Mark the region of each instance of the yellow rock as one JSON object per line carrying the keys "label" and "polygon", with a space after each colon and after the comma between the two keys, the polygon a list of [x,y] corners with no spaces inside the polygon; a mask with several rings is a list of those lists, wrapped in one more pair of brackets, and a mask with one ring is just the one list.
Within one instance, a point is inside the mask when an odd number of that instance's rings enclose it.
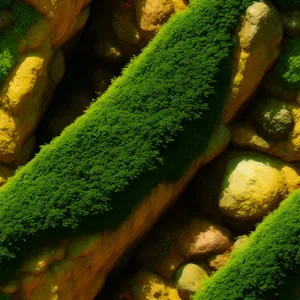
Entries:
{"label": "yellow rock", "polygon": [[138,271],[134,276],[132,280],[132,292],[134,300],[151,300],[155,299],[164,300],[181,300],[176,289],[173,284],[165,282],[159,275],[145,271]]}
{"label": "yellow rock", "polygon": [[275,7],[269,3],[256,2],[247,9],[246,14],[242,19],[238,32],[238,39],[239,43],[234,53],[234,63],[232,69],[232,75],[230,91],[226,101],[223,116],[223,121],[226,125],[234,116],[243,103],[245,103],[254,92],[258,86],[263,76],[279,55],[279,50],[278,46],[282,39],[283,33],[283,24],[279,13]]}
{"label": "yellow rock", "polygon": [[136,0],[135,2],[137,23],[141,33],[148,39],[152,38],[158,31],[161,27],[168,19],[174,12],[173,0]]}
{"label": "yellow rock", "polygon": [[276,208],[279,204],[289,193],[286,180],[286,176],[281,170],[286,164],[274,158],[257,153],[257,154],[236,155],[229,159],[221,186],[219,198],[219,208],[224,214],[235,219],[247,221],[250,220],[257,220],[265,215],[270,211]]}
{"label": "yellow rock", "polygon": [[52,35],[52,41],[54,45],[58,43],[62,44],[62,43],[66,41],[64,38],[69,28],[70,24],[73,24],[77,18],[83,8],[91,2],[91,0],[81,0],[75,1],[67,0],[27,0],[23,2],[25,2],[31,6],[39,13],[47,17],[50,22],[51,29]]}

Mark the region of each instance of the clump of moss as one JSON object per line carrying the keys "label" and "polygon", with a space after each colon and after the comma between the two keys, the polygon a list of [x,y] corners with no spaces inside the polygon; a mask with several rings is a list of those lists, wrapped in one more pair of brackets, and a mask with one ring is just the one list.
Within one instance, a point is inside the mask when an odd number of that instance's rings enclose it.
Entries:
{"label": "clump of moss", "polygon": [[16,174],[8,183],[1,188],[0,197],[0,270],[0,280],[14,275],[26,252],[52,240],[61,239],[80,233],[86,234],[90,230],[106,231],[115,229],[129,216],[132,211],[159,182],[178,180],[197,156],[205,151],[210,138],[221,119],[226,94],[229,85],[232,60],[231,53],[235,44],[234,31],[240,15],[254,0],[193,0],[185,11],[172,17],[143,52],[126,67],[120,77],[114,81],[108,90],[79,118],[58,137],[42,149],[34,159],[21,169]]}
{"label": "clump of moss", "polygon": [[2,84],[10,71],[14,67],[17,62],[19,57],[18,49],[18,42],[25,33],[30,25],[37,21],[39,15],[30,7],[19,1],[15,2],[11,0],[1,0],[0,9],[11,9],[14,14],[14,22],[13,26],[0,33],[0,85]]}
{"label": "clump of moss", "polygon": [[280,80],[285,88],[292,89],[300,89],[300,37],[290,39],[286,41],[285,48],[276,65],[275,70]]}

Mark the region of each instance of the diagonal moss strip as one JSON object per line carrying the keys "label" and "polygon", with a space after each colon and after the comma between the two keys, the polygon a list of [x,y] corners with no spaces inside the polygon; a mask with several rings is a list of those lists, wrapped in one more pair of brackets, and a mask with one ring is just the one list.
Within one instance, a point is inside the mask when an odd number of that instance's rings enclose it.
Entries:
{"label": "diagonal moss strip", "polygon": [[197,155],[205,150],[210,137],[220,121],[231,73],[231,52],[235,44],[234,31],[240,15],[253,0],[193,0],[187,10],[171,18],[140,56],[134,59],[124,70],[121,77],[115,80],[107,92],[90,107],[85,114],[64,130],[62,134],[48,145],[43,147],[38,155],[1,188],[0,197],[0,269],[6,272],[0,272],[0,281],[14,274],[24,254],[46,241],[58,239],[92,229],[107,230],[116,228],[152,188],[159,182],[165,180],[174,180],[180,177]]}

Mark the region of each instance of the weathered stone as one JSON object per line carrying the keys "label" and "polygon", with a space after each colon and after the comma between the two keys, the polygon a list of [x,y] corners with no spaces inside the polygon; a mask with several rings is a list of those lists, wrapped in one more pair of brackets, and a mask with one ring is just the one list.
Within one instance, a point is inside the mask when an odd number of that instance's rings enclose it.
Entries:
{"label": "weathered stone", "polygon": [[243,103],[245,103],[253,93],[254,93],[265,73],[271,66],[278,56],[280,52],[278,46],[282,39],[283,33],[283,25],[280,14],[274,6],[268,2],[256,2],[247,9],[246,14],[242,19],[238,32],[238,46],[235,50],[234,55],[234,59],[232,71],[232,77],[229,95],[228,95],[223,115],[223,122],[228,123],[235,115]]}
{"label": "weathered stone", "polygon": [[0,8],[0,32],[2,31],[13,24],[14,18],[14,17],[13,13],[9,10],[1,10]]}
{"label": "weathered stone", "polygon": [[231,252],[238,249],[241,250],[247,245],[249,239],[250,238],[246,235],[242,236],[239,236],[233,245],[229,250],[222,254],[212,256],[208,259],[209,267],[215,270],[217,270],[221,268],[223,266],[230,260],[231,256]]}
{"label": "weathered stone", "polygon": [[200,265],[196,263],[187,263],[182,265],[178,268],[178,269],[175,274],[175,285],[182,299],[187,300],[189,300],[191,296],[195,293],[200,290],[200,289],[203,285],[202,283],[203,279],[209,278],[208,277],[208,275],[205,269]]}
{"label": "weathered stone", "polygon": [[164,300],[181,300],[176,289],[172,283],[168,283],[162,278],[156,274],[145,271],[138,271],[134,276],[132,280],[132,289],[133,299],[138,300],[151,300],[155,299]]}
{"label": "weathered stone", "polygon": [[239,120],[230,126],[232,137],[232,143],[237,146],[257,150],[263,152],[267,152],[269,155],[278,157],[288,162],[293,161],[300,161],[300,108],[297,104],[287,103],[286,107],[291,113],[294,121],[294,125],[290,133],[287,138],[278,141],[274,141],[267,139],[262,136],[255,130],[254,125],[246,120],[247,116],[242,116],[243,121]]}
{"label": "weathered stone", "polygon": [[79,15],[83,8],[89,4],[91,0],[68,1],[62,0],[52,1],[46,0],[23,0],[35,9],[39,13],[47,17],[50,22],[52,42],[55,45],[64,43],[70,35],[67,31],[70,29],[70,25],[77,21]]}
{"label": "weathered stone", "polygon": [[275,140],[280,140],[286,138],[292,130],[294,124],[291,112],[287,109],[287,105],[283,102],[275,98],[258,98],[249,109],[252,119],[257,129],[260,134],[268,139]]}
{"label": "weathered stone", "polygon": [[182,229],[178,234],[176,239],[176,243],[177,247],[182,255],[188,260],[201,257],[215,253],[221,253],[227,250],[231,245],[231,236],[229,231],[222,227],[211,222],[207,220],[198,218],[194,218],[189,221]]}
{"label": "weathered stone", "polygon": [[172,0],[135,0],[137,23],[141,32],[145,37],[149,39],[153,37],[158,31],[161,27],[168,19],[174,12],[174,8]]}
{"label": "weathered stone", "polygon": [[285,178],[280,169],[282,165],[276,160],[262,155],[250,156],[237,156],[230,159],[227,166],[220,193],[219,208],[225,215],[242,220],[256,220],[260,218],[276,207],[288,194]]}
{"label": "weathered stone", "polygon": [[283,11],[283,15],[282,13],[285,28],[285,32],[291,37],[295,37],[300,35],[300,10],[298,9],[292,9],[294,10]]}
{"label": "weathered stone", "polygon": [[228,262],[230,258],[230,253],[228,252],[224,252],[226,253],[211,256],[208,260],[209,266],[211,269],[216,270],[220,269],[223,266]]}

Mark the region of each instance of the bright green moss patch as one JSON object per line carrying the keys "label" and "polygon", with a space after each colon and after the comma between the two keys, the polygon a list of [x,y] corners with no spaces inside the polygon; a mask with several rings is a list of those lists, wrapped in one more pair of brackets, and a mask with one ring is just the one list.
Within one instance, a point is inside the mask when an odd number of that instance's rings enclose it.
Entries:
{"label": "bright green moss patch", "polygon": [[275,67],[275,71],[276,71],[282,83],[286,88],[291,89],[300,89],[300,37],[296,38],[287,40],[284,46],[284,50],[279,59]]}
{"label": "bright green moss patch", "polygon": [[230,80],[231,62],[231,53],[234,43],[233,33],[240,15],[252,1],[232,0],[193,0],[188,9],[172,18],[139,57],[133,60],[103,96],[91,106],[87,112],[48,145],[43,147],[38,155],[24,167],[0,190],[0,268],[6,272],[0,272],[1,279],[14,272],[23,253],[51,239],[69,236],[77,229],[76,233],[85,232],[89,229],[106,231],[116,228],[142,199],[158,182],[178,179],[197,156],[206,149],[209,139],[220,120]]}
{"label": "bright green moss patch", "polygon": [[239,299],[244,300],[265,299],[274,294],[278,288],[286,282],[286,276],[292,272],[299,270],[300,262],[300,190],[297,190],[286,199],[282,203],[278,209],[265,218],[263,222],[258,225],[254,233],[250,236],[249,243],[243,251],[237,251],[227,265],[215,273],[207,282],[203,290],[196,295],[193,299],[198,300],[229,300],[235,300]]}
{"label": "bright green moss patch", "polygon": [[18,42],[25,33],[29,26],[34,23],[38,19],[39,15],[31,8],[23,3],[19,1],[15,2],[12,0],[0,0],[0,9],[12,9],[14,16],[14,22],[13,26],[0,33],[0,85],[2,84],[9,72],[15,65],[18,61],[19,55],[17,48]]}

